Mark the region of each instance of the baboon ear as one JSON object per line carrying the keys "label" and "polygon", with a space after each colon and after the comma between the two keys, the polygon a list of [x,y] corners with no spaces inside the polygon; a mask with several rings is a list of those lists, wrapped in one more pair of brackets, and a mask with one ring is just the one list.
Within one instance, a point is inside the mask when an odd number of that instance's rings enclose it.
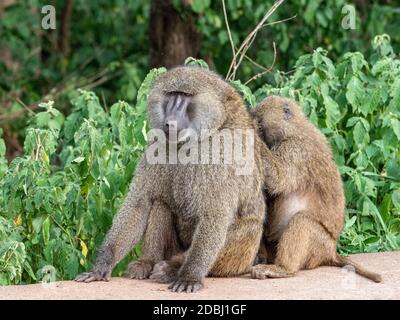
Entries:
{"label": "baboon ear", "polygon": [[290,107],[286,102],[283,106],[284,118],[285,120],[289,120],[293,117],[293,113]]}

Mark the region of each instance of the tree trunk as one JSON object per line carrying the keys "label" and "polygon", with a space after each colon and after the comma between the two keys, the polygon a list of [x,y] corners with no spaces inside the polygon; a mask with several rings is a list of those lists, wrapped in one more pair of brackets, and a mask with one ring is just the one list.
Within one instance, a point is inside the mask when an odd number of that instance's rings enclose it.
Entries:
{"label": "tree trunk", "polygon": [[65,3],[62,13],[61,22],[61,26],[59,30],[58,41],[58,48],[59,52],[63,54],[65,57],[70,55],[71,50],[70,43],[70,34],[71,20],[73,8],[73,0],[66,0]]}
{"label": "tree trunk", "polygon": [[[157,67],[164,66],[168,68],[182,64],[188,56],[198,58],[200,53],[201,43],[201,34],[197,31],[194,22],[197,15],[190,13],[180,14],[174,7],[171,0],[152,0],[150,16],[150,67]],[[183,1],[184,5],[191,2]]]}

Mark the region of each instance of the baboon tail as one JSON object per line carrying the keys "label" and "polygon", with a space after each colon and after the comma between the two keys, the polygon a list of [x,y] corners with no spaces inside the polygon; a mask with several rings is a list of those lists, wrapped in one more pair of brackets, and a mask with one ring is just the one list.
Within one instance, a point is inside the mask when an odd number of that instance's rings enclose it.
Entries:
{"label": "baboon tail", "polygon": [[350,259],[346,257],[337,254],[336,259],[333,263],[334,266],[343,267],[347,265],[354,267],[356,273],[377,283],[381,282],[382,281],[382,277],[380,274],[368,271],[354,262]]}

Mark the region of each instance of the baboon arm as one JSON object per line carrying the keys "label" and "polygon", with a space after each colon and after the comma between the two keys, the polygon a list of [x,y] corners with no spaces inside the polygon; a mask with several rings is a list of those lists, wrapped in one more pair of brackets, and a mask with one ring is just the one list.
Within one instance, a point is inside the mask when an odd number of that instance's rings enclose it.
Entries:
{"label": "baboon arm", "polygon": [[194,234],[192,243],[187,253],[185,261],[179,273],[179,278],[187,280],[201,280],[205,277],[215,261],[220,251],[224,246],[231,217],[230,213],[225,209],[217,210],[214,208],[212,214],[206,214],[201,218]]}
{"label": "baboon arm", "polygon": [[126,203],[125,202],[115,219],[111,228],[107,235],[105,243],[111,245],[113,253],[113,267],[132,249],[134,245],[142,239],[147,223],[150,207],[149,203],[145,203],[133,205]]}
{"label": "baboon arm", "polygon": [[[92,270],[79,275],[74,279],[79,282],[88,282],[104,280],[108,281],[111,276],[112,270],[117,263],[126,255],[136,242],[142,238],[148,219],[150,207],[150,202],[148,198],[143,196],[143,192],[137,194],[135,185],[132,186],[126,198],[124,203],[118,213],[114,218],[112,226],[107,235],[97,255],[96,261]],[[137,200],[141,198],[140,202]]]}
{"label": "baboon arm", "polygon": [[[307,159],[303,157],[304,150],[293,144],[285,142],[277,149],[272,151],[267,147],[264,148],[264,158],[266,163],[265,178],[266,184],[268,188],[272,193],[279,194],[283,192],[288,192],[295,191],[301,188],[300,183],[304,185],[307,184],[307,179],[308,175],[307,170]],[[289,185],[287,179],[291,179]],[[290,149],[290,153],[286,151]]]}
{"label": "baboon arm", "polygon": [[145,231],[151,206],[150,197],[145,187],[141,182],[139,177],[138,181],[133,182],[121,208],[113,220],[111,228],[108,232],[96,260],[96,265],[101,264],[107,261],[107,264],[111,264],[112,268],[128,253],[137,242],[141,240]]}

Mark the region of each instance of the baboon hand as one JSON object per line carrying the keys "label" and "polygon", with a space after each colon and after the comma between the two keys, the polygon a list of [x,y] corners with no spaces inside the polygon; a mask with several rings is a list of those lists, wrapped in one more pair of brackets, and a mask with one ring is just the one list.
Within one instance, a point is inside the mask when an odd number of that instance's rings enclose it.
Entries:
{"label": "baboon hand", "polygon": [[168,288],[173,292],[180,292],[193,293],[203,288],[204,285],[203,285],[202,281],[198,280],[190,280],[182,279],[180,278],[171,284]]}
{"label": "baboon hand", "polygon": [[93,270],[79,274],[75,279],[75,281],[88,283],[94,281],[109,281],[111,277],[111,267],[107,268],[94,268]]}

